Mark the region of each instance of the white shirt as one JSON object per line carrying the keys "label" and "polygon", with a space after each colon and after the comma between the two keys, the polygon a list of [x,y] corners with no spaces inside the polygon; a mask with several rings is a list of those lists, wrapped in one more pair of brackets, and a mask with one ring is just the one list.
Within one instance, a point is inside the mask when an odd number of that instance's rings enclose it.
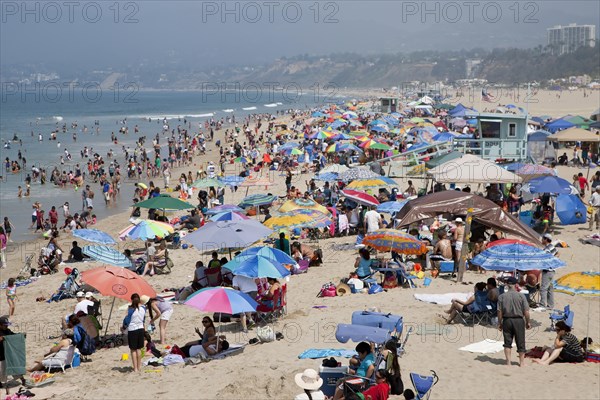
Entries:
{"label": "white shirt", "polygon": [[[311,391],[311,396],[313,400],[324,400],[325,398],[323,392],[319,390],[320,391]],[[306,393],[302,393],[296,396],[295,396],[294,400],[308,400],[308,397]]]}
{"label": "white shirt", "polygon": [[196,268],[194,274],[195,278],[197,281],[202,282],[205,278],[206,277],[205,272],[207,268],[205,266],[201,266]]}
{"label": "white shirt", "polygon": [[252,292],[256,292],[257,290],[257,286],[255,281],[254,278],[251,278],[239,275],[235,275],[233,279],[232,284],[234,287],[238,287],[241,291],[245,293]]}
{"label": "white shirt", "polygon": [[364,217],[366,222],[367,228],[367,232],[372,232],[378,229],[379,229],[379,223],[381,218],[380,214],[376,211],[375,210],[371,210],[366,213]]}
{"label": "white shirt", "polygon": [[94,304],[92,301],[85,299],[79,302],[78,302],[74,310],[74,314],[78,314],[80,311],[86,314],[87,316],[88,312],[88,306],[93,306]]}
{"label": "white shirt", "polygon": [[591,206],[596,207],[600,207],[600,193],[598,192],[594,192],[591,197],[589,203]]}
{"label": "white shirt", "polygon": [[127,328],[128,331],[132,331],[142,329],[144,328],[144,320],[146,309],[144,306],[140,305],[137,309],[134,310]]}

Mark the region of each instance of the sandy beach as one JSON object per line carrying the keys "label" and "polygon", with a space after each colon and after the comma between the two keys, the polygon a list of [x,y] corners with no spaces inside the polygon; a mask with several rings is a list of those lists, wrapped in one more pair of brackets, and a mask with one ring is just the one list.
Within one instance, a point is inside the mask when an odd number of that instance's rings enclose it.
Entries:
{"label": "sandy beach", "polygon": [[[290,399],[302,391],[294,384],[294,375],[308,368],[318,369],[322,360],[299,360],[298,355],[308,348],[355,348],[353,343],[340,344],[334,337],[337,323],[349,323],[353,311],[374,307],[403,316],[405,328],[444,323],[437,315],[443,311],[444,307],[415,300],[414,294],[469,293],[475,283],[496,275],[490,271],[484,274],[468,271],[463,285],[440,276],[427,288],[419,282],[416,289],[398,288],[374,295],[360,294],[329,298],[317,298],[318,290],[327,282],[338,282],[352,271],[356,250],[334,250],[337,244],[354,244],[355,236],[319,240],[318,245],[324,252],[324,265],[310,269],[307,274],[291,276],[288,283],[288,314],[273,325],[285,338],[276,342],[246,346],[243,353],[193,366],[148,367],[141,375],[130,372],[131,361],[121,361],[121,355],[129,352],[128,348],[100,349],[91,357],[92,361],[54,377],[56,393],[62,388],[68,391],[53,398],[98,399],[187,398],[192,399]],[[504,353],[478,354],[459,351],[460,347],[487,339],[502,340],[502,333],[495,327],[455,323],[448,335],[434,336],[411,335],[400,363],[405,388],[412,388],[409,372],[425,374],[434,369],[441,380],[433,389],[432,399],[542,399],[557,398],[598,399],[600,395],[600,364],[589,363],[540,366],[527,362],[526,368],[519,368],[513,354],[513,367],[504,366]],[[36,282],[19,288],[12,331],[27,333],[27,364],[42,356],[53,343],[47,337],[59,334],[59,321],[73,310],[76,300],[68,299],[57,303],[35,302],[38,297],[49,298],[67,276],[60,272],[54,275],[41,276]],[[556,278],[570,272],[600,270],[600,248],[578,241],[590,233],[586,225],[556,225],[552,236],[567,243],[569,247],[559,249],[561,258],[568,266],[556,271]],[[529,114],[559,116],[567,114],[579,114],[586,117],[600,105],[600,91],[587,90],[588,97],[583,97],[583,91],[562,92],[559,99],[554,92],[541,91],[535,94],[537,102],[528,104]],[[574,334],[580,339],[588,335],[600,342],[600,299],[576,297],[555,293],[555,307],[562,308],[568,304],[575,313]],[[209,261],[209,256],[191,248],[172,250],[170,255],[175,265],[171,274],[146,278],[158,293],[170,288],[183,287],[191,280],[196,260]],[[168,343],[182,345],[197,338],[193,328],[200,326],[202,314],[191,307],[177,304],[168,326]],[[1,281],[17,275],[27,254],[38,254],[45,241],[38,240],[20,244],[10,243],[7,250],[8,268],[1,270]],[[549,312],[532,312],[532,329],[527,332],[527,347],[551,345],[555,335],[550,328]],[[122,213],[99,221],[94,227],[116,236],[119,231],[128,225],[129,213]],[[257,335],[254,329],[243,335],[237,323],[223,323],[221,329],[232,343],[246,343]],[[194,156],[194,165],[173,170],[173,178],[210,161],[218,161],[219,151],[209,142],[207,156]],[[284,177],[272,172],[268,178],[276,184],[267,191],[280,196],[285,194]],[[109,333],[117,333],[125,314],[115,307]],[[237,204],[245,195],[245,188],[233,193],[227,188],[225,198],[227,204]],[[588,170],[571,167],[559,167],[559,175],[569,181],[574,174]],[[294,176],[293,184],[304,190],[310,174]],[[118,243],[118,250],[141,248],[143,243],[128,241]],[[64,249],[69,249],[73,236],[61,232],[59,240]],[[525,107],[523,92],[519,100],[498,99],[500,103]],[[378,90],[364,90],[353,94],[371,97],[382,95]],[[108,315],[112,298],[102,297],[104,318]],[[480,109],[495,105],[478,101],[462,103]],[[83,271],[99,265],[93,262],[73,264]],[[6,301],[4,297],[0,302],[0,314],[6,314]],[[249,194],[266,192],[264,187],[252,187]],[[128,202],[133,193],[122,193],[120,201]],[[405,179],[394,179],[402,189],[406,187]],[[214,137],[223,141],[221,129]],[[284,117],[275,123],[286,123]]]}

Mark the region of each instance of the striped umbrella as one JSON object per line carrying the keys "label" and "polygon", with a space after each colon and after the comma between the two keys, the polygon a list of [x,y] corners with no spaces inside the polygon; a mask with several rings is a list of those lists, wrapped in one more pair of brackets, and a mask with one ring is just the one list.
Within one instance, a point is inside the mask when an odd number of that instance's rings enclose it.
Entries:
{"label": "striped umbrella", "polygon": [[205,214],[208,215],[217,214],[225,212],[241,212],[245,211],[241,208],[235,205],[227,204],[223,204],[225,205],[220,205],[212,208],[206,211]]}
{"label": "striped umbrella", "polygon": [[123,267],[127,268],[132,266],[130,260],[123,254],[114,248],[107,246],[92,246],[89,245],[82,248],[82,253],[94,260],[103,263],[108,264],[119,267]]}
{"label": "striped umbrella", "polygon": [[133,240],[138,239],[144,240],[151,239],[158,237],[163,238],[174,232],[173,226],[167,223],[151,220],[139,220],[126,228],[119,232],[119,238],[124,241],[128,238]]}
{"label": "striped umbrella", "polygon": [[364,192],[350,189],[342,190],[342,194],[347,198],[356,202],[357,203],[369,206],[377,206],[381,203],[375,197]]}
{"label": "striped umbrella", "polygon": [[414,236],[392,229],[380,229],[366,235],[363,240],[362,244],[373,248],[379,251],[393,251],[400,254],[416,255],[420,255],[427,252],[427,248],[425,244]]}
{"label": "striped umbrella", "polygon": [[364,149],[389,150],[392,147],[384,143],[379,142],[375,140],[371,139],[371,140],[366,141],[361,144],[360,147]]}
{"label": "striped umbrella", "polygon": [[501,271],[506,271],[511,272],[517,270],[527,271],[532,270],[542,270],[555,269],[566,266],[565,262],[543,250],[532,246],[519,243],[508,244],[493,246],[488,248],[476,256],[471,262],[476,265],[486,270]]}
{"label": "striped umbrella", "polygon": [[332,219],[327,215],[315,210],[307,210],[300,209],[273,216],[264,222],[264,225],[274,230],[286,229],[291,230],[300,228],[323,228],[327,227],[332,223]]}
{"label": "striped umbrella", "polygon": [[217,187],[221,187],[225,186],[225,183],[217,179],[213,178],[207,178],[203,179],[200,179],[193,182],[191,186],[194,188],[200,188]]}
{"label": "striped umbrella", "polygon": [[96,229],[76,229],[72,231],[73,236],[80,238],[87,241],[101,244],[106,245],[110,245],[116,243],[114,239],[107,233]]}
{"label": "striped umbrella", "polygon": [[327,208],[311,199],[304,199],[300,198],[298,199],[294,199],[286,201],[279,209],[278,211],[283,212],[288,212],[301,209],[308,210],[314,210],[319,211],[324,214],[329,214]]}
{"label": "striped umbrella", "polygon": [[219,213],[212,215],[209,219],[212,221],[228,221],[245,220],[250,219],[250,218],[243,214],[239,212],[233,211],[227,211]]}
{"label": "striped umbrella", "polygon": [[368,169],[364,168],[356,167],[357,168],[352,168],[339,174],[338,179],[345,182],[350,182],[358,179],[377,178],[381,177],[381,175],[374,172]]}
{"label": "striped umbrella", "polygon": [[273,195],[259,194],[255,194],[246,197],[242,200],[239,206],[243,208],[247,207],[260,206],[270,204],[274,202],[277,197]]}
{"label": "striped umbrella", "polygon": [[377,178],[358,179],[353,181],[345,187],[348,189],[361,190],[373,189],[390,186],[399,186],[392,178],[381,176]]}

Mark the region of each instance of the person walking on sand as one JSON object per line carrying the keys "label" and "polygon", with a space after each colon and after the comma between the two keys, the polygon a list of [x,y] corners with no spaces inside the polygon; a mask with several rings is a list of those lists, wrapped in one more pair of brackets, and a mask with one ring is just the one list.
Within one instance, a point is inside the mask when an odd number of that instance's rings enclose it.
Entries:
{"label": "person walking on sand", "polygon": [[6,259],[6,255],[7,237],[4,232],[4,228],[0,227],[0,268],[6,268],[7,266]]}
{"label": "person walking on sand", "polygon": [[590,198],[589,205],[592,209],[592,214],[590,218],[589,226],[589,230],[593,230],[594,221],[596,225],[596,230],[600,230],[600,185],[595,186],[595,191]]}
{"label": "person walking on sand", "polygon": [[11,233],[14,227],[14,226],[10,221],[8,217],[4,217],[3,226],[7,241],[12,243],[11,237]]}
{"label": "person walking on sand", "polygon": [[9,309],[9,313],[8,316],[11,317],[14,315],[15,307],[15,302],[17,299],[17,289],[16,285],[15,278],[9,278],[7,283],[6,292],[7,301]]}
{"label": "person walking on sand", "polygon": [[511,366],[511,352],[513,339],[515,340],[519,357],[519,363],[520,367],[524,367],[526,347],[525,340],[525,333],[526,329],[531,329],[529,307],[527,300],[524,294],[520,293],[515,290],[515,286],[517,283],[517,278],[511,277],[507,279],[507,291],[500,295],[498,299],[498,329],[503,332],[504,342],[504,352],[507,366]]}

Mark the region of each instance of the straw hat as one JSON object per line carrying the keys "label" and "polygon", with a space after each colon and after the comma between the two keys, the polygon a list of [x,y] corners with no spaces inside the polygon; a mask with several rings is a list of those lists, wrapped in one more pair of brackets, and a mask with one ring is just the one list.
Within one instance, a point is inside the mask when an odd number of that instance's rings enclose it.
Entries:
{"label": "straw hat", "polygon": [[337,296],[342,296],[346,294],[350,294],[351,293],[351,289],[348,284],[343,283],[339,283],[336,288],[336,292]]}
{"label": "straw hat", "polygon": [[317,372],[313,369],[306,369],[303,373],[299,373],[295,375],[295,381],[298,386],[303,389],[310,390],[316,390],[320,388],[323,383],[323,379],[320,378]]}
{"label": "straw hat", "polygon": [[150,297],[146,295],[142,295],[141,297],[140,295],[140,303],[144,305],[146,305],[150,299]]}

